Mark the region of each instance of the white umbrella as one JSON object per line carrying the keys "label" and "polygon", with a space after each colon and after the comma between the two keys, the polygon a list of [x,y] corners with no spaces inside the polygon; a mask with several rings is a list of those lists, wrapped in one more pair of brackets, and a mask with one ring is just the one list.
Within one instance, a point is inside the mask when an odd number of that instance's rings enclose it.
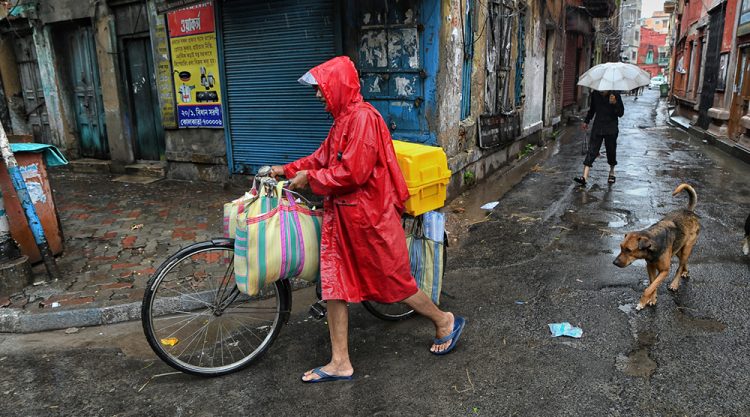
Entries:
{"label": "white umbrella", "polygon": [[632,64],[617,62],[611,62],[594,66],[580,76],[578,85],[588,87],[598,91],[628,91],[638,87],[649,85],[651,77],[649,73]]}

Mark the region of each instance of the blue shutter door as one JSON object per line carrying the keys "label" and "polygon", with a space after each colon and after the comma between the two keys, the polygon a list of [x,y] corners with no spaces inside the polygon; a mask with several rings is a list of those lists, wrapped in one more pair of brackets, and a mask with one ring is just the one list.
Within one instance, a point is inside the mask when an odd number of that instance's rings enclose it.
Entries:
{"label": "blue shutter door", "polygon": [[300,85],[296,80],[310,69],[336,55],[336,31],[333,0],[264,1],[226,0],[222,8],[222,28],[225,90],[231,172],[254,172],[263,165],[288,163],[314,152],[326,136],[333,121],[324,110],[324,106],[315,97],[312,88]]}

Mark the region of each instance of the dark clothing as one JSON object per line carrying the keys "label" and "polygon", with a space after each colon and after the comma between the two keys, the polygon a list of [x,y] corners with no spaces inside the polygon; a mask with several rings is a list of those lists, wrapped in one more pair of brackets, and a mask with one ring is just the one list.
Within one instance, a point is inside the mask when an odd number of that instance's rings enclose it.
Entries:
{"label": "dark clothing", "polygon": [[590,107],[584,122],[588,125],[593,118],[592,137],[598,135],[616,135],[619,133],[618,126],[618,118],[624,116],[624,106],[619,93],[610,93],[615,95],[616,99],[616,104],[609,104],[609,94],[604,96],[599,92],[595,92],[591,94]]}
{"label": "dark clothing", "polygon": [[594,161],[598,155],[603,141],[605,145],[607,161],[610,166],[614,166],[617,164],[616,157],[616,146],[617,134],[611,135],[598,135],[592,134],[589,140],[589,145],[588,152],[584,161],[583,164],[587,166],[592,167]]}

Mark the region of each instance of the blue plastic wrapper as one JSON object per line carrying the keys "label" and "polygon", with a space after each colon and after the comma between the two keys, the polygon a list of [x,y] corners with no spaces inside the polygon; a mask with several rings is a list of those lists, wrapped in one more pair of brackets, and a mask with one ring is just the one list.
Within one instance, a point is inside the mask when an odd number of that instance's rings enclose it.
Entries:
{"label": "blue plastic wrapper", "polygon": [[583,331],[581,328],[572,326],[569,322],[564,322],[562,323],[554,323],[548,324],[553,337],[566,336],[576,338],[582,338]]}

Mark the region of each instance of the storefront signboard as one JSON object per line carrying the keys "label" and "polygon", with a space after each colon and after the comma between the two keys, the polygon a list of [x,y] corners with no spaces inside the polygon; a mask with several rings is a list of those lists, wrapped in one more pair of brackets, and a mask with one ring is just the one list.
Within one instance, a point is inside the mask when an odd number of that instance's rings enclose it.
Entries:
{"label": "storefront signboard", "polygon": [[220,87],[218,53],[214,20],[213,2],[204,2],[193,6],[168,13],[167,17],[171,52],[172,68],[177,104],[178,127],[223,128]]}

